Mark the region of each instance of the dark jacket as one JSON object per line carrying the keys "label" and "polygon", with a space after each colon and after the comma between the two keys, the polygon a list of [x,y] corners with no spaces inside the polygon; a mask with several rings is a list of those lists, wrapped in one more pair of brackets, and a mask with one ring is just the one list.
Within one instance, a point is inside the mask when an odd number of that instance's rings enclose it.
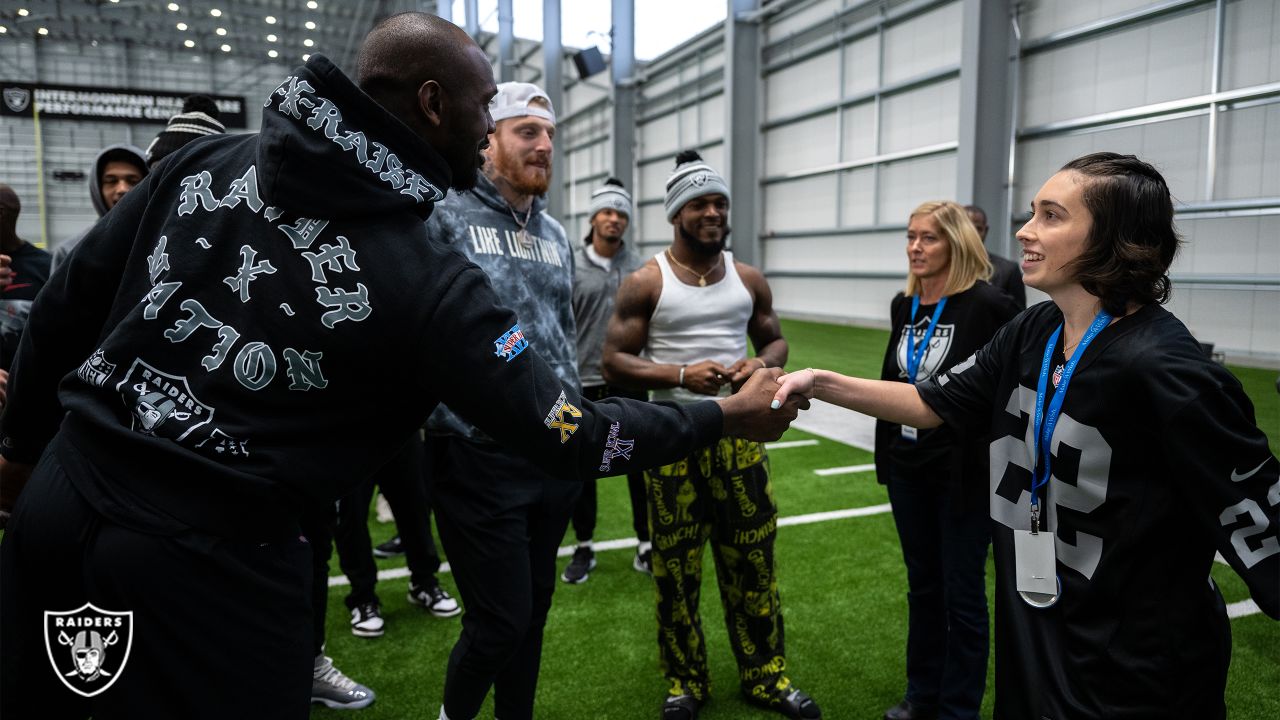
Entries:
{"label": "dark jacket", "polygon": [[[451,248],[428,241],[423,222],[451,182],[448,168],[434,150],[360,90],[326,59],[317,54],[266,99],[261,133],[203,138],[176,152],[97,224],[84,247],[56,272],[37,300],[19,351],[8,406],[0,424],[0,452],[13,461],[32,463],[59,431],[71,480],[92,505],[117,522],[158,532],[179,532],[188,526],[216,534],[261,538],[287,536],[305,505],[334,499],[378,468],[444,399],[492,436],[565,478],[595,477],[608,456],[615,474],[670,462],[719,436],[723,415],[713,402],[686,408],[581,401],[538,356],[513,313],[500,307],[484,273]],[[629,457],[609,455],[621,437],[635,441]]]}

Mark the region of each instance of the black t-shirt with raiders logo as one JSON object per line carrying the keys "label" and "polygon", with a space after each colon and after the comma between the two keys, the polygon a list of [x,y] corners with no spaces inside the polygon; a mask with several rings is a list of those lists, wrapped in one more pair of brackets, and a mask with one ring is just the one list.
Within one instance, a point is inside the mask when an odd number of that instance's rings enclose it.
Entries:
{"label": "black t-shirt with raiders logo", "polygon": [[1046,343],[1063,318],[1053,303],[1042,303],[1005,326],[987,346],[943,374],[918,386],[922,398],[949,424],[990,431],[990,500],[996,571],[996,717],[1001,720],[1107,718],[1222,718],[1231,635],[1223,599],[1208,575],[1217,550],[1249,586],[1254,601],[1269,617],[1280,617],[1280,467],[1257,426],[1252,406],[1235,376],[1207,359],[1184,325],[1159,305],[1149,305],[1103,329],[1085,352],[1070,383],[1052,442],[1052,475],[1042,507],[1042,524],[1054,533],[1060,596],[1055,605],[1040,610],[1023,602],[1016,589],[1013,530],[1030,528],[1031,435],[1037,383]]}
{"label": "black t-shirt with raiders logo", "polygon": [[[900,424],[877,420],[875,454],[878,478],[882,484],[888,481],[890,464],[897,472],[927,476],[952,491],[961,491],[962,478],[985,477],[987,464],[985,445],[979,445],[979,438],[968,437],[951,426],[918,430],[915,441],[904,437]],[[1013,301],[988,283],[978,282],[968,290],[949,297],[919,364],[917,381],[935,376],[967,358],[988,342],[1003,325],[1017,315],[1019,310]],[[922,305],[918,308],[914,325],[911,321],[912,298],[900,293],[892,299],[890,311],[892,328],[882,367],[881,379],[907,383],[907,328],[913,329],[917,352],[937,304]],[[985,481],[963,489],[971,501],[982,502],[985,495]]]}

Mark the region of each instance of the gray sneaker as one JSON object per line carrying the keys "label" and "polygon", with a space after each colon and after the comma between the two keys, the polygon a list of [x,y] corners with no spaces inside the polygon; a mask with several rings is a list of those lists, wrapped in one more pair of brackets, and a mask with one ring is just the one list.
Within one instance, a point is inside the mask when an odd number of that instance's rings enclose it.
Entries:
{"label": "gray sneaker", "polygon": [[373,703],[376,697],[373,691],[348,677],[335,667],[331,658],[326,656],[320,656],[314,670],[311,697],[311,703],[322,703],[332,709],[358,709],[366,707]]}

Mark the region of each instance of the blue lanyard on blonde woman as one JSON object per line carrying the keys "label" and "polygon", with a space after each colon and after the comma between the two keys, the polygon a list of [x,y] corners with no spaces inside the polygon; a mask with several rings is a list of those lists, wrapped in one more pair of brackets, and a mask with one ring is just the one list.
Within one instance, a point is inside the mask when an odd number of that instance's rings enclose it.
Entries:
{"label": "blue lanyard on blonde woman", "polygon": [[1034,416],[1032,458],[1034,463],[1038,455],[1039,462],[1035,462],[1031,492],[1032,533],[1039,532],[1039,510],[1038,489],[1048,483],[1050,477],[1051,441],[1063,404],[1070,380],[1087,347],[1100,332],[1110,324],[1113,317],[1104,311],[1100,311],[1085,333],[1064,369],[1055,394],[1045,413],[1045,400],[1050,367],[1057,342],[1063,330],[1063,324],[1059,325],[1046,344],[1037,387],[1037,397]]}
{"label": "blue lanyard on blonde woman", "polygon": [[947,297],[942,297],[937,304],[918,349],[915,343],[915,325],[917,313],[921,303],[919,294],[913,296],[910,324],[907,329],[907,343],[906,370],[909,383],[913,385],[917,382],[917,373],[921,362],[947,301]]}

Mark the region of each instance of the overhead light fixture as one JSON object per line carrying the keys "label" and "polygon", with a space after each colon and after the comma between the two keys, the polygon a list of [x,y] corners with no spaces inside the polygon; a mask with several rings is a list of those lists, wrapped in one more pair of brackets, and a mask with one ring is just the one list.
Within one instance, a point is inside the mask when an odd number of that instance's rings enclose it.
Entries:
{"label": "overhead light fixture", "polygon": [[269,42],[277,42],[278,40],[277,36],[274,34],[268,34],[265,39]]}
{"label": "overhead light fixture", "polygon": [[176,3],[171,2],[167,6],[168,10],[175,12],[179,10],[180,6]]}
{"label": "overhead light fixture", "polygon": [[49,34],[49,30],[45,27],[41,27],[37,29],[37,33],[42,36],[46,36]]}
{"label": "overhead light fixture", "polygon": [[188,29],[188,25],[183,22],[178,22],[176,25],[177,30],[181,31],[185,31]]}
{"label": "overhead light fixture", "polygon": [[214,17],[219,17],[222,15],[222,11],[218,8],[214,8],[210,10],[210,15]]}
{"label": "overhead light fixture", "polygon": [[232,47],[228,44],[224,44],[220,46],[220,48],[223,52],[230,52]]}
{"label": "overhead light fixture", "polygon": [[309,60],[310,54],[303,54],[301,59],[305,62]]}
{"label": "overhead light fixture", "polygon": [[318,3],[314,0],[308,0],[307,4],[307,8],[314,10],[318,8]]}
{"label": "overhead light fixture", "polygon": [[17,14],[22,17],[29,16],[29,11],[25,8],[20,8],[17,10]]}
{"label": "overhead light fixture", "polygon": [[270,58],[274,58],[278,57],[279,52],[273,49],[269,50],[267,54]]}
{"label": "overhead light fixture", "polygon": [[114,4],[117,4],[121,1],[119,0],[110,0],[110,2]]}
{"label": "overhead light fixture", "polygon": [[316,26],[315,22],[311,21],[307,21],[304,25],[305,28],[309,30],[315,30]]}
{"label": "overhead light fixture", "polygon": [[304,39],[303,43],[305,47],[312,47],[314,44],[313,40],[309,38],[305,39]]}
{"label": "overhead light fixture", "polygon": [[224,36],[228,33],[225,28],[219,27],[215,29],[215,34],[219,36]]}
{"label": "overhead light fixture", "polygon": [[0,25],[0,34],[4,34],[7,33],[7,27],[2,25]]}
{"label": "overhead light fixture", "polygon": [[274,16],[268,15],[264,19],[267,24],[275,24],[277,21]]}
{"label": "overhead light fixture", "polygon": [[188,48],[193,48],[195,45],[195,41],[191,39],[188,39],[184,41],[184,45]]}

